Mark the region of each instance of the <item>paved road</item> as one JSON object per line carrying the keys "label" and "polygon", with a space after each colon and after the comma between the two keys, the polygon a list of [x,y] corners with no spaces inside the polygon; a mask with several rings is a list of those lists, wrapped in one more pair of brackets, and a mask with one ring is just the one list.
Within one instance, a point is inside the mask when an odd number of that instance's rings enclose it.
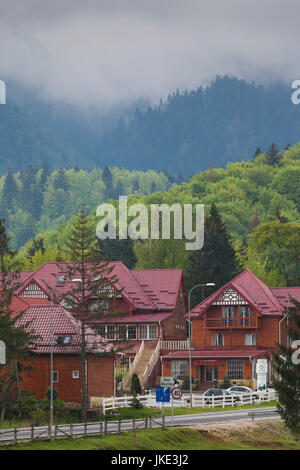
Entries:
{"label": "paved road", "polygon": [[[255,419],[264,419],[278,415],[274,413],[268,413],[276,411],[276,407],[267,407],[263,408],[257,408],[241,410],[221,411],[187,415],[178,415],[173,417],[173,426],[187,426],[214,423],[223,423],[237,421],[249,421],[250,418],[248,412],[257,411],[265,414],[259,417],[255,417]],[[48,434],[48,426],[34,427],[34,436],[31,428],[18,428],[17,433],[17,439],[20,440],[32,439],[33,436],[35,439],[42,438],[47,438]],[[14,429],[0,429],[0,442],[12,441],[15,437],[15,433]],[[88,423],[86,433],[95,435],[100,433],[101,428],[99,423]],[[57,431],[57,437],[61,437],[70,434],[70,425],[60,425]],[[118,421],[109,421],[107,424],[107,432],[119,432]],[[72,431],[73,435],[82,435],[84,431],[84,425],[74,425]],[[123,421],[121,424],[121,431],[133,429],[132,421]],[[162,418],[154,418],[152,424],[152,428],[161,427],[162,422]],[[137,430],[144,428],[144,420],[136,420],[135,425]],[[168,426],[172,426],[172,416],[167,416],[164,423]],[[54,426],[51,433],[54,437]],[[104,432],[104,423],[102,429]]]}

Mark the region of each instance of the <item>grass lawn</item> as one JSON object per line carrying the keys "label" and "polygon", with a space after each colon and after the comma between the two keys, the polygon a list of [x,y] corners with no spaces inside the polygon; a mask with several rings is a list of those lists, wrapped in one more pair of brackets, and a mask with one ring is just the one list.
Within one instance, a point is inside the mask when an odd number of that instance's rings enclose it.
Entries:
{"label": "grass lawn", "polygon": [[20,444],[16,446],[9,446],[1,449],[16,450],[166,450],[170,451],[193,450],[258,450],[300,450],[300,442],[280,421],[272,422],[243,424],[243,429],[237,424],[236,428],[229,426],[225,429],[212,428],[208,429],[202,428],[172,428],[138,431],[135,436],[132,432],[125,432],[120,435],[112,435],[100,438],[96,437],[72,439],[62,439],[50,442],[44,441]]}

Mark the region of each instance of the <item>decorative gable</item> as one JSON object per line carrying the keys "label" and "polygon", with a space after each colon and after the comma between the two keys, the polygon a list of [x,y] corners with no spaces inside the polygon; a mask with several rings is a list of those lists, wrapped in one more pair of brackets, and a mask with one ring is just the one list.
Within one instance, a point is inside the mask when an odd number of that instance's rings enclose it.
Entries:
{"label": "decorative gable", "polygon": [[223,292],[213,304],[214,305],[246,305],[249,303],[241,296],[231,287],[230,287],[225,291]]}
{"label": "decorative gable", "polygon": [[34,282],[33,282],[29,284],[23,292],[21,292],[20,297],[29,298],[48,298],[47,296],[41,288]]}

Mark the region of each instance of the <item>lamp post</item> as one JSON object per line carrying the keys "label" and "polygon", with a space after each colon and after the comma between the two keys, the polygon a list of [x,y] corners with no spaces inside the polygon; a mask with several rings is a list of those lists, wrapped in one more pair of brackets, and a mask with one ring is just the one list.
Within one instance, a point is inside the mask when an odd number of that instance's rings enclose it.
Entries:
{"label": "lamp post", "polygon": [[63,284],[65,280],[65,276],[63,275],[59,275],[57,280],[54,286],[51,291],[51,302],[50,323],[50,338],[51,342],[50,359],[50,438],[53,424],[53,306],[54,308],[53,301],[54,293],[57,286]]}
{"label": "lamp post", "polygon": [[189,372],[190,392],[190,407],[192,410],[192,366],[191,353],[192,333],[191,327],[190,310],[190,297],[193,290],[198,287],[202,287],[202,299],[204,296],[204,287],[215,286],[215,283],[207,283],[205,284],[198,284],[193,286],[190,290],[188,296],[188,313],[189,333]]}

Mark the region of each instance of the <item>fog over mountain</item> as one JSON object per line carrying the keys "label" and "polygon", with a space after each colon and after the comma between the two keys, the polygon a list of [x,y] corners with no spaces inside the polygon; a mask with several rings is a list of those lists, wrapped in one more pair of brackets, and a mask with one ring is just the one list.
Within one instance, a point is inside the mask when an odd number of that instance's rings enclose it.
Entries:
{"label": "fog over mountain", "polygon": [[96,105],[106,109],[125,105],[140,99],[149,99],[156,104],[161,97],[166,98],[170,91],[196,88],[209,83],[219,74],[240,77],[262,83],[283,80],[289,83],[300,77],[298,39],[300,39],[299,22],[300,4],[295,0],[244,0],[211,1],[186,0],[88,0],[84,2],[76,0],[41,2],[37,0],[0,0],[0,78],[17,80],[26,85],[35,86],[43,98],[81,105]]}

